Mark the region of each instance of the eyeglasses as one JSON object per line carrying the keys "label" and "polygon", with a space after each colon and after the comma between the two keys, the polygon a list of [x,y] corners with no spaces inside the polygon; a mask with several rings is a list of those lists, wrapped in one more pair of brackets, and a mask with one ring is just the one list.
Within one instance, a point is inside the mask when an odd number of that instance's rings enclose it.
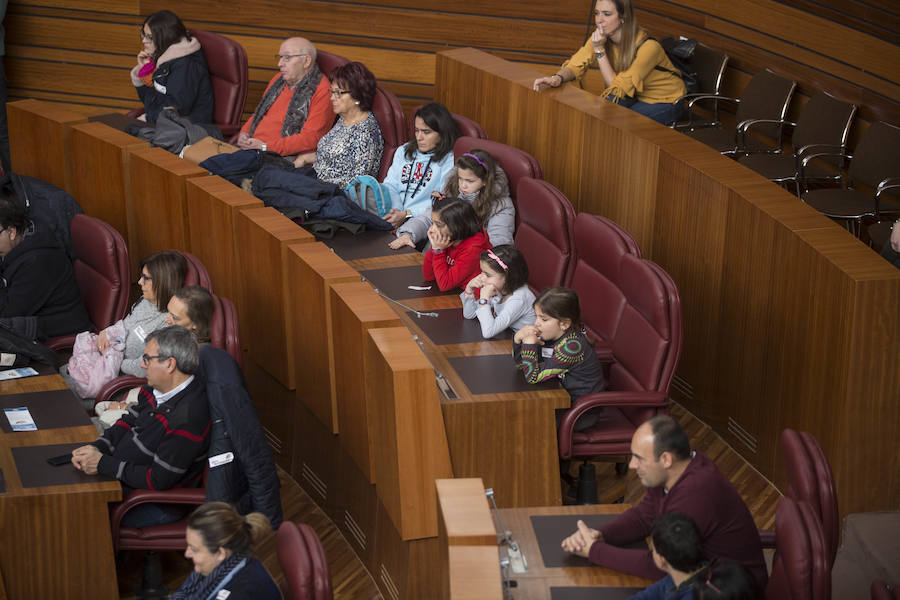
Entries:
{"label": "eyeglasses", "polygon": [[147,354],[143,354],[141,358],[142,360],[142,364],[149,364],[150,360],[156,359],[161,360],[166,360],[172,357],[162,355],[158,355],[152,356]]}
{"label": "eyeglasses", "polygon": [[152,39],[151,35],[145,33],[144,29],[140,29],[140,33],[139,33],[141,41],[152,41]]}
{"label": "eyeglasses", "polygon": [[340,97],[345,94],[349,94],[351,92],[348,90],[334,89],[330,89],[329,92],[332,97]]}
{"label": "eyeglasses", "polygon": [[139,277],[138,282],[142,281],[140,280],[147,281],[152,281],[152,276],[148,275],[146,275],[142,273]]}
{"label": "eyeglasses", "polygon": [[301,54],[288,54],[284,55],[278,54],[274,55],[274,57],[277,62],[281,62],[282,60],[287,61],[295,57],[307,56],[309,54],[303,53]]}

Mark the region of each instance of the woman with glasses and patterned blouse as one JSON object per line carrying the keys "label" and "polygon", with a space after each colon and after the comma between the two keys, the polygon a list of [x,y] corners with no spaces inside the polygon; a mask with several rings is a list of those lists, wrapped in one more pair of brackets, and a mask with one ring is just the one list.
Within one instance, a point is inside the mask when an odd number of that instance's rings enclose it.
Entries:
{"label": "woman with glasses and patterned blouse", "polygon": [[294,162],[296,167],[312,166],[318,179],[344,188],[356,177],[362,175],[377,176],[381,160],[384,142],[378,123],[371,111],[376,91],[376,79],[369,69],[359,62],[350,62],[335,69],[331,76],[331,101],[333,110],[338,118],[331,130],[319,140],[316,152],[299,155]]}

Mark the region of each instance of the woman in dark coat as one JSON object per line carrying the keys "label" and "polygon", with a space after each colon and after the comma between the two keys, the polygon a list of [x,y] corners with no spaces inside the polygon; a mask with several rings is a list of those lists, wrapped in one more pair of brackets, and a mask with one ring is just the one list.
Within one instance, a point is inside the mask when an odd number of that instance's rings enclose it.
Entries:
{"label": "woman in dark coat", "polygon": [[155,123],[161,110],[166,107],[175,107],[179,114],[197,124],[213,123],[214,97],[207,66],[199,41],[189,36],[182,21],[171,11],[163,10],[152,14],[144,22],[141,29],[142,50],[137,57],[137,65],[131,70],[131,79],[144,105],[147,123]]}

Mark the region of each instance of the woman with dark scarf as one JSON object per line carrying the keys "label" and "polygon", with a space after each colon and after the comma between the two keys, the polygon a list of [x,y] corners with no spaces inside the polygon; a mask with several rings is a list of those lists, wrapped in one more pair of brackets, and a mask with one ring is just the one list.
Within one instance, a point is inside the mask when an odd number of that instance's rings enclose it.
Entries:
{"label": "woman with dark scarf", "polygon": [[198,507],[188,518],[186,534],[187,549],[184,555],[193,561],[194,569],[179,589],[170,597],[174,600],[203,600],[227,597],[231,600],[240,600],[250,598],[254,600],[282,600],[282,595],[277,585],[262,563],[252,555],[252,546],[269,527],[269,520],[261,513],[252,513],[243,518],[230,504],[222,502],[211,502]]}

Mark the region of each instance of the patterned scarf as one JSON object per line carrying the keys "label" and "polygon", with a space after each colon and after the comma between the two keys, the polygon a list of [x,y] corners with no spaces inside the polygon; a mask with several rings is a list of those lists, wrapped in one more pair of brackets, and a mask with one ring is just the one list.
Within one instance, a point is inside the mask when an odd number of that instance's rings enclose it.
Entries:
{"label": "patterned scarf", "polygon": [[[296,85],[282,126],[281,135],[283,137],[300,133],[308,116],[310,101],[323,75],[315,62],[311,69]],[[267,90],[253,114],[250,132],[252,137],[259,123],[274,103],[286,85],[281,75],[271,87]]]}
{"label": "patterned scarf", "polygon": [[228,582],[238,570],[244,567],[248,559],[246,555],[238,554],[232,554],[215,567],[207,577],[193,570],[180,588],[171,596],[169,600],[206,600],[214,597],[218,590]]}

